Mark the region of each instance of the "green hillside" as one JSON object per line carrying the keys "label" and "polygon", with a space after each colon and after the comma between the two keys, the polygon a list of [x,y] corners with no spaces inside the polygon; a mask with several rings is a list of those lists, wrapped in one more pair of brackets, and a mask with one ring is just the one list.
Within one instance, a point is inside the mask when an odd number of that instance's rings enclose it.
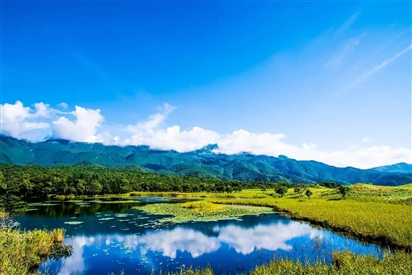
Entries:
{"label": "green hillside", "polygon": [[391,173],[379,171],[373,169],[365,170],[350,167],[340,168],[313,161],[299,161],[282,156],[275,157],[245,153],[230,155],[213,153],[218,145],[210,145],[195,151],[184,153],[151,149],[147,146],[106,146],[99,143],[81,143],[64,140],[50,140],[38,143],[34,143],[5,136],[0,136],[0,163],[17,164],[23,165],[32,164],[47,166],[65,165],[69,164],[96,165],[111,167],[139,166],[147,171],[173,175],[185,175],[205,177],[214,177],[225,180],[248,181],[263,181],[293,183],[309,183],[329,181],[345,184],[351,184],[361,182],[371,183],[377,185],[395,186],[412,182],[412,173]]}

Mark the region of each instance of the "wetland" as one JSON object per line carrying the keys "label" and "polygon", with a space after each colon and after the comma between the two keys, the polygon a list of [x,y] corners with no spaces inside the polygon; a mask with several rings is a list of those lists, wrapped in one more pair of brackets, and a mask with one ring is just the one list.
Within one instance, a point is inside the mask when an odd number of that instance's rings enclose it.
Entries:
{"label": "wetland", "polygon": [[72,256],[55,261],[48,261],[39,268],[41,272],[56,274],[135,274],[155,274],[177,272],[182,268],[203,268],[210,267],[217,274],[242,274],[251,272],[256,266],[268,264],[275,258],[312,263],[323,261],[327,264],[331,264],[334,251],[348,251],[358,255],[373,255],[379,258],[383,258],[384,250],[376,244],[366,244],[321,228],[316,228],[306,223],[295,221],[278,213],[273,212],[273,208],[248,206],[215,205],[209,202],[178,199],[143,197],[130,197],[123,200],[89,200],[55,201],[31,204],[29,210],[15,217],[21,228],[29,230],[62,228],[65,230],[64,243],[72,246]]}

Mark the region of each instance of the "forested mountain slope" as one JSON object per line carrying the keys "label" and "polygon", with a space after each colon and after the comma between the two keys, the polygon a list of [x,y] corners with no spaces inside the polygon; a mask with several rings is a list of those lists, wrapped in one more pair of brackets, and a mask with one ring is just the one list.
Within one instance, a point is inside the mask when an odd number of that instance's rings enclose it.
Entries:
{"label": "forested mountain slope", "polygon": [[49,140],[42,142],[34,143],[5,136],[0,136],[0,163],[19,164],[23,165],[30,164],[36,164],[44,166],[51,166],[72,164],[99,165],[107,167],[115,167],[138,166],[148,171],[174,175],[185,175],[207,177],[214,177],[226,180],[251,181],[264,181],[294,183],[311,183],[325,181],[332,181],[347,184],[361,182],[394,186],[412,182],[412,173],[388,173],[373,169],[363,170],[350,167],[340,168],[313,161],[299,161],[283,156],[275,157],[245,153],[230,155],[213,153],[218,145],[209,145],[199,150],[185,153],[173,151],[152,150],[147,146],[108,146],[98,143],[82,143],[63,140]]}

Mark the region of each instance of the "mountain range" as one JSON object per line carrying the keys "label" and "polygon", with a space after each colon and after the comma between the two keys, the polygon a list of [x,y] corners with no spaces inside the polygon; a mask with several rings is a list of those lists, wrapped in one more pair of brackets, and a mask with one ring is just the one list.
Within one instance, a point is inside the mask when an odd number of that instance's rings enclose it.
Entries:
{"label": "mountain range", "polygon": [[57,139],[52,139],[35,143],[6,136],[0,136],[0,163],[17,164],[23,165],[32,164],[47,166],[74,164],[87,165],[99,165],[109,167],[139,166],[147,171],[168,174],[208,177],[215,177],[227,180],[250,181],[263,181],[297,183],[310,183],[330,181],[345,184],[351,184],[360,182],[391,186],[401,185],[412,182],[412,164],[403,163],[364,170],[351,167],[341,168],[332,166],[316,161],[300,161],[283,156],[276,157],[246,153],[230,155],[215,153],[218,148],[216,144],[209,145],[199,150],[183,153],[172,150],[167,151],[151,149],[147,146],[106,146],[100,143],[86,143]]}

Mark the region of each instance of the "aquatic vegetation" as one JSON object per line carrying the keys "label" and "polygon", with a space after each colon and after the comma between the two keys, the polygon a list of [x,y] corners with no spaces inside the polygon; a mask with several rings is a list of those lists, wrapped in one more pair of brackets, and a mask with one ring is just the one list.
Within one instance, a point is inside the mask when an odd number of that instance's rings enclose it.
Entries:
{"label": "aquatic vegetation", "polygon": [[221,205],[215,204],[205,201],[195,201],[193,202],[187,202],[179,205],[181,206],[181,207],[190,209],[194,212],[202,213],[213,212],[217,212],[229,210],[227,209],[229,208]]}
{"label": "aquatic vegetation", "polygon": [[113,217],[107,217],[98,219],[100,221],[112,220],[115,218]]}
{"label": "aquatic vegetation", "polygon": [[85,223],[82,221],[67,221],[69,222],[64,222],[64,224],[73,225],[79,225]]}
{"label": "aquatic vegetation", "polygon": [[120,218],[124,218],[129,216],[133,216],[133,214],[130,214],[124,213],[122,214],[115,214],[115,217]]}
{"label": "aquatic vegetation", "polygon": [[120,204],[125,203],[123,204],[135,203],[135,204],[139,203],[138,201],[134,200],[120,200],[122,199],[114,200],[101,200],[97,199],[95,200],[91,200],[87,202],[92,203],[109,204]]}
{"label": "aquatic vegetation", "polygon": [[28,206],[31,207],[35,207],[50,206],[55,206],[59,204],[47,202],[37,202],[35,203],[29,203]]}
{"label": "aquatic vegetation", "polygon": [[172,217],[161,219],[162,222],[169,222],[180,223],[192,221],[213,221],[231,219],[239,218],[239,217],[247,215],[257,215],[265,213],[271,213],[273,212],[271,208],[263,207],[253,207],[229,206],[224,206],[224,207],[213,204],[209,202],[195,202],[197,203],[169,204],[165,203],[155,204],[151,204],[133,207],[133,209],[141,210],[151,214],[164,215],[171,215]]}

